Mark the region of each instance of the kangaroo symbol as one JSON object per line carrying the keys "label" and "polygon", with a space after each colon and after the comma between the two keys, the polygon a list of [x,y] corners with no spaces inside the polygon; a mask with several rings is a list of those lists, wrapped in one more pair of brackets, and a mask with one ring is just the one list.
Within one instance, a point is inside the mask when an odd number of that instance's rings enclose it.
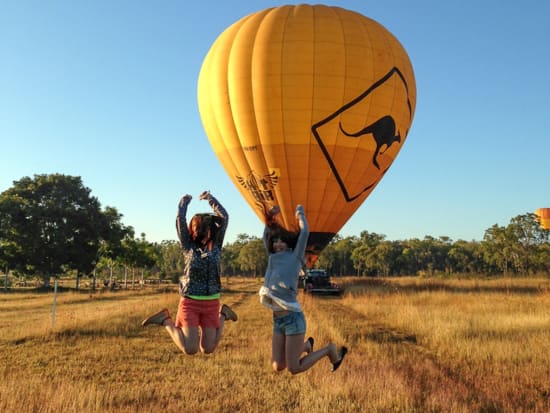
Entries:
{"label": "kangaroo symbol", "polygon": [[[395,142],[401,142],[401,137],[398,132],[396,136],[396,127],[394,119],[390,116],[386,115],[370,125],[355,133],[347,133],[342,127],[341,121],[339,124],[340,129],[347,137],[359,137],[366,134],[372,134],[376,143],[376,149],[374,153],[372,161],[375,166],[380,169],[377,159],[378,153],[382,154]],[[380,151],[385,144],[386,148],[384,150]]]}

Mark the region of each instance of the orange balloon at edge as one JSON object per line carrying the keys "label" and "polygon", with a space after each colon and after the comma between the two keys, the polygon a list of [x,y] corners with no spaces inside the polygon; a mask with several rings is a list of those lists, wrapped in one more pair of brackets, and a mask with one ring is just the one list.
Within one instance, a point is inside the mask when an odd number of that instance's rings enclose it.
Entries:
{"label": "orange balloon at edge", "polygon": [[546,230],[550,230],[550,208],[540,208],[535,211],[535,213],[539,219],[541,227]]}

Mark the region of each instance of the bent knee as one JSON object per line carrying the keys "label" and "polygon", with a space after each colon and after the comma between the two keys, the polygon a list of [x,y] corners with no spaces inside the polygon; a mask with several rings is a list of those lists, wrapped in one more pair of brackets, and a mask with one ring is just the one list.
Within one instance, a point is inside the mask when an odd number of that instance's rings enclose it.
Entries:
{"label": "bent knee", "polygon": [[215,346],[213,347],[205,347],[201,349],[202,353],[206,354],[210,354],[214,352],[216,347]]}
{"label": "bent knee", "polygon": [[183,353],[187,355],[193,355],[197,353],[199,349],[197,348],[199,347],[187,347],[182,349]]}

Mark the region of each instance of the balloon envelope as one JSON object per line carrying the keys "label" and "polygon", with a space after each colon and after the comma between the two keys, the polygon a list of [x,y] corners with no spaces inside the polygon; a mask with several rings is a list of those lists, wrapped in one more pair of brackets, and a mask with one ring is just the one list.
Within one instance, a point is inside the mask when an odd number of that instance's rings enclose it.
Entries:
{"label": "balloon envelope", "polygon": [[543,229],[550,230],[550,208],[538,208],[535,213],[539,219],[540,223],[540,224]]}
{"label": "balloon envelope", "polygon": [[358,13],[341,8],[318,5],[297,5],[271,8],[246,16],[226,29],[212,45],[203,62],[198,81],[198,105],[205,130],[213,149],[232,181],[263,222],[266,210],[276,205],[280,207],[280,224],[290,230],[298,230],[294,211],[298,203],[304,206],[311,231],[307,249],[308,266],[312,265],[318,255],[373,190],[390,166],[404,144],[412,122],[416,101],[416,89],[413,69],[406,52],[397,39],[379,23]]}

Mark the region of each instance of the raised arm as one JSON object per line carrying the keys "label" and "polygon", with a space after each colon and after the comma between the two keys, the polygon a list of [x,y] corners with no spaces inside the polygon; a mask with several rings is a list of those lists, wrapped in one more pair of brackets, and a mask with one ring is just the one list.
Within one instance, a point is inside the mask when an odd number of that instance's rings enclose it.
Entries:
{"label": "raised arm", "polygon": [[186,215],[189,204],[193,196],[187,194],[182,196],[178,204],[178,211],[176,219],[176,227],[179,241],[183,249],[190,249],[190,236],[186,219]]}
{"label": "raised arm", "polygon": [[307,243],[309,236],[309,228],[307,220],[305,214],[304,209],[302,205],[297,205],[296,212],[296,216],[300,230],[297,241],[295,249],[295,253],[300,257],[304,256]]}
{"label": "raised arm", "polygon": [[280,209],[279,206],[273,206],[269,211],[265,212],[265,225],[263,233],[263,241],[265,249],[269,254],[269,237],[271,232],[271,228],[276,222],[276,218],[275,220],[276,215],[280,213]]}

